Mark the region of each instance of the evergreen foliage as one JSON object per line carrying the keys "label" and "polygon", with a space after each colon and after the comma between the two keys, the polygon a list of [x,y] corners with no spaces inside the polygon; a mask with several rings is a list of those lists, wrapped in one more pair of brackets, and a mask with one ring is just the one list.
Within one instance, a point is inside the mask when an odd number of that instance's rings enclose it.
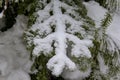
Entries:
{"label": "evergreen foliage", "polygon": [[[79,2],[74,1],[69,0],[71,1],[69,1],[63,0],[62,3],[59,3],[65,5],[65,6],[66,7],[62,6],[61,9],[63,16],[64,14],[70,16],[70,20],[71,19],[73,18],[76,23],[76,25],[79,25],[79,29],[81,25],[81,27],[82,31],[77,31],[73,32],[69,30],[73,27],[73,28],[77,27],[76,28],[78,27],[74,25],[74,23],[69,22],[69,21],[68,19],[68,23],[66,19],[67,24],[66,22],[65,26],[66,24],[66,32],[74,35],[81,39],[87,38],[88,35],[92,35],[93,34],[89,34],[89,31],[93,28],[94,28],[95,25],[92,19],[90,19],[87,15],[86,17],[87,13],[87,9],[86,11],[84,4],[83,6],[82,1],[76,0]],[[26,38],[24,39],[26,39],[28,44],[28,48],[30,48],[31,49],[32,46],[32,49],[33,50],[31,50],[33,55],[34,55],[33,52],[35,50],[36,46],[34,43],[35,36],[36,38],[39,34],[39,38],[40,37],[44,39],[45,37],[50,35],[50,34],[55,32],[55,28],[56,24],[55,25],[51,25],[48,27],[51,27],[52,31],[53,32],[46,33],[48,32],[43,32],[41,34],[41,31],[38,31],[41,29],[37,28],[36,27],[35,31],[33,25],[26,34]],[[89,70],[86,68],[89,68],[90,64],[89,65],[89,60],[86,56],[85,58],[84,55],[78,58],[79,57],[75,57],[77,56],[73,54],[74,55],[69,54],[72,52],[70,52],[68,50],[71,49],[68,47],[69,49],[66,51],[68,51],[67,53],[67,56],[77,64],[81,66],[80,67],[79,70],[81,70],[83,72]],[[41,58],[40,58],[44,53],[44,58],[48,60],[44,63],[40,63],[39,61],[39,64],[47,64],[51,58],[47,58],[46,56],[47,56],[46,52],[45,54],[44,51],[38,52],[40,54],[43,54],[38,56],[38,58],[43,59]],[[54,54],[55,52],[54,56],[56,54],[55,51],[56,48],[55,47],[56,41],[53,41],[52,45],[53,49]],[[76,44],[73,42],[71,40],[70,43],[71,41],[72,43],[73,44],[69,43],[69,40],[68,38],[67,42],[67,46],[74,46]],[[52,0],[49,2],[46,1],[45,8],[44,6],[43,10],[44,12],[44,9],[48,9],[46,7],[51,1],[54,1]],[[67,7],[71,7],[71,9],[73,9],[74,11],[72,12],[67,11]],[[54,16],[54,10],[52,11],[51,9],[50,13],[47,14],[51,14],[48,16]],[[36,76],[43,79],[44,80],[47,80],[48,79],[47,77],[44,79],[43,78],[46,76],[41,75],[41,77],[40,76]],[[82,20],[81,21],[83,20],[84,21],[80,26],[77,22],[78,21]],[[43,22],[41,19],[41,24],[43,23],[44,25],[45,20],[44,22],[44,18],[43,17]],[[47,71],[47,68],[43,67],[43,65],[41,66],[46,69],[41,69]],[[79,8],[77,8],[74,10],[74,8],[72,8],[76,6],[77,7]],[[84,63],[85,61],[85,65],[80,65],[82,64]],[[34,47],[33,48],[32,45],[30,44],[33,44]],[[78,61],[83,61],[79,63],[78,62]],[[85,46],[84,48],[87,50],[87,49]],[[37,20],[40,20],[38,17]],[[47,53],[50,54],[51,54],[51,52]],[[79,3],[79,5],[75,5],[77,4]],[[40,14],[37,15],[41,16]],[[40,73],[39,71],[38,75]],[[42,9],[41,12],[42,14]],[[35,63],[37,62],[36,60]],[[41,65],[36,65],[39,66]],[[40,71],[43,72],[45,71]],[[57,80],[59,79],[58,77]],[[85,31],[86,29],[86,33]],[[35,54],[37,54],[36,52]],[[50,72],[49,74],[51,74]],[[79,16],[76,16],[77,15]],[[83,50],[84,52],[84,49]]]}
{"label": "evergreen foliage", "polygon": [[[102,20],[101,21],[101,26],[100,28],[96,28],[93,20],[87,16],[87,11],[84,5],[82,0],[74,0],[72,1],[60,0],[68,5],[73,7],[77,7],[74,14],[68,13],[67,14],[67,10],[63,7],[61,7],[61,10],[63,14],[66,14],[70,16],[74,19],[79,21],[80,20],[84,23],[81,25],[83,30],[82,32],[75,32],[74,35],[81,39],[83,39],[85,38],[93,40],[93,46],[88,49],[92,52],[92,57],[90,58],[83,56],[76,57],[68,53],[71,53],[71,50],[70,50],[74,44],[73,42],[68,40],[67,45],[70,47],[67,47],[67,56],[73,61],[74,61],[76,65],[78,65],[79,70],[83,72],[87,71],[90,67],[91,68],[91,72],[89,77],[83,79],[88,80],[106,80],[115,79],[117,74],[119,74],[119,71],[120,67],[118,62],[119,56],[119,49],[116,44],[109,35],[106,34],[106,30],[112,21],[112,17],[110,13],[108,11],[106,14],[104,19]],[[49,57],[43,53],[38,53],[42,55],[37,56],[39,57],[34,57],[32,53],[33,49],[34,51],[35,46],[33,41],[35,37],[39,35],[42,39],[43,38],[51,33],[55,32],[55,25],[53,25],[52,27],[51,25],[52,32],[48,33],[49,34],[42,32],[42,34],[39,34],[39,30],[37,28],[35,31],[30,28],[25,35],[25,39],[27,42],[29,50],[31,50],[31,55],[34,60],[35,58],[35,61],[33,65],[33,68],[39,72],[35,73],[32,74],[32,78],[36,78],[35,80],[41,80],[37,78],[39,78],[43,79],[44,80],[50,80],[50,76],[52,76],[54,75],[51,75],[51,71],[48,70],[46,66],[50,58],[55,55],[55,47],[54,44],[55,42],[52,43],[53,51],[53,52],[48,53],[50,54],[54,53],[53,55],[50,55],[51,57]],[[107,0],[95,0],[98,2],[103,6],[109,10],[111,12],[117,9],[116,6],[116,1],[113,2],[113,4],[106,4]],[[38,15],[31,15],[30,18],[32,24],[35,24]],[[40,9],[42,10],[52,1],[45,1],[47,2],[41,5],[44,6]],[[113,50],[109,49],[111,45],[113,45],[117,48]],[[71,25],[68,22],[66,25],[68,30]],[[55,14],[51,11],[49,12],[50,16],[54,15]],[[62,80],[64,79],[58,78],[54,79],[57,80]],[[104,70],[101,69],[101,66],[105,67],[104,68]],[[40,66],[44,67],[42,68],[44,69],[39,69]],[[88,38],[88,36],[94,37],[92,38]],[[42,60],[40,61],[36,61],[36,59]],[[31,23],[30,26],[32,26]],[[68,33],[70,33],[69,30]],[[110,7],[112,6],[113,8]],[[77,14],[77,18],[76,16]],[[109,5],[111,6],[108,6]],[[41,62],[42,61],[44,62]]]}
{"label": "evergreen foliage", "polygon": [[119,10],[120,6],[119,7],[120,3],[119,0],[94,0],[97,1],[99,4],[100,2],[100,5],[104,7],[110,11],[112,13],[117,12],[115,11]]}
{"label": "evergreen foliage", "polygon": [[[48,61],[50,57],[51,59],[51,56],[47,56],[46,58],[46,56],[42,54],[41,56],[35,58],[34,63],[32,67],[33,68],[31,68],[33,73],[29,75],[31,75],[31,80],[65,80],[61,77],[56,77],[52,75],[50,70],[47,69],[46,64]],[[35,70],[36,70],[36,71],[35,72]]]}
{"label": "evergreen foliage", "polygon": [[[95,30],[95,34],[93,42],[94,46],[91,48],[90,49],[93,57],[92,58],[92,71],[89,77],[85,79],[88,80],[88,79],[91,80],[114,80],[114,79],[118,80],[117,76],[116,75],[120,73],[119,68],[120,70],[119,61],[119,49],[117,45],[116,46],[116,42],[114,42],[110,36],[106,34],[106,30],[107,28],[110,24],[112,20],[112,16],[108,13],[106,13],[105,17],[102,21],[101,19],[101,27]],[[115,50],[113,49],[112,51],[110,47],[114,47],[112,46],[113,44],[116,48]],[[107,72],[104,72],[104,68],[105,70]],[[104,67],[102,68],[99,67]],[[104,61],[101,61],[102,60]]]}
{"label": "evergreen foliage", "polygon": [[[96,28],[93,42],[94,46],[91,48],[90,49],[92,54],[93,52],[92,57],[92,66],[91,64],[92,68],[92,71],[89,77],[85,79],[88,80],[88,79],[91,80],[110,80],[110,74],[107,73],[108,66],[106,66],[110,63],[106,63],[106,61],[108,62],[112,62],[111,58],[112,60],[112,58],[110,54],[110,52],[107,48],[107,42],[106,38],[107,38],[106,30],[109,25],[110,25],[112,18],[110,14],[108,13],[106,13],[105,17],[102,21],[101,19],[101,26],[100,28]],[[100,67],[102,67],[100,66],[105,67],[106,71],[107,72],[102,71]],[[103,60],[103,64],[102,65],[100,60]],[[106,57],[108,58],[105,58]]]}

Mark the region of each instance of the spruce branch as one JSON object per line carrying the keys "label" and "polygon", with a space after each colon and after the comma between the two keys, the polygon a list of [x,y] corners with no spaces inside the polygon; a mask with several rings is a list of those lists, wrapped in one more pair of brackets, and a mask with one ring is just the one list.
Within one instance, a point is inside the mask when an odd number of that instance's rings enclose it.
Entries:
{"label": "spruce branch", "polygon": [[[87,56],[89,59],[91,56],[91,54],[88,48],[93,43],[89,40],[82,40],[73,34],[80,31],[81,33],[84,32],[84,28],[81,26],[83,22],[79,20],[77,20],[67,14],[67,12],[65,13],[62,12],[62,9],[65,9],[66,12],[68,8],[69,10],[68,9],[69,14],[73,9],[74,11],[74,7],[71,6],[70,8],[67,6],[70,6],[58,0],[51,0],[45,7],[43,10],[40,10],[36,13],[38,14],[38,18],[37,18],[35,23],[31,28],[31,29],[34,33],[35,31],[39,33],[38,34],[37,36],[33,38],[33,43],[35,46],[33,50],[33,55],[35,55],[40,56],[42,52],[45,55],[50,54],[53,50],[55,51],[55,55],[51,58],[49,59],[47,64],[47,68],[53,72],[51,73],[57,76],[58,76],[62,73],[65,68],[71,70],[75,70],[77,68],[76,65],[67,55],[68,54],[66,50],[67,46],[67,38],[70,42],[71,41],[75,44],[71,47],[73,48],[71,54],[76,57],[85,56]],[[54,32],[52,32],[53,25],[54,27]],[[66,24],[70,24],[69,27],[67,26],[66,25]],[[52,43],[54,42],[54,44],[52,47]],[[43,38],[42,35],[44,34],[45,34]],[[71,33],[66,33],[69,32]]]}

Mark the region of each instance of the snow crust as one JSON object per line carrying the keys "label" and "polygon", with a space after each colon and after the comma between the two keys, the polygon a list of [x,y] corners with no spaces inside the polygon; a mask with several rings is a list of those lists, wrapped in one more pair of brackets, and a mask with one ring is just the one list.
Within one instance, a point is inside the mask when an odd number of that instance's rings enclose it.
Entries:
{"label": "snow crust", "polygon": [[23,33],[26,28],[27,24],[27,18],[23,15],[18,15],[16,19],[16,24],[14,24],[13,28],[12,28],[5,32],[0,32],[0,80],[30,80],[30,78],[28,74],[29,71],[32,63],[29,60],[29,52],[27,51],[22,38]]}

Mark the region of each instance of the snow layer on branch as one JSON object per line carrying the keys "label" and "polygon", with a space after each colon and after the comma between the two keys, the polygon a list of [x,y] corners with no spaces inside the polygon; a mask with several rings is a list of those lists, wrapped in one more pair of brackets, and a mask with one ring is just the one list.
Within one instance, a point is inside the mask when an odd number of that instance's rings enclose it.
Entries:
{"label": "snow layer on branch", "polygon": [[[35,23],[31,28],[32,31],[38,31],[38,35],[33,40],[35,47],[33,50],[33,55],[40,55],[42,51],[45,55],[50,53],[53,49],[52,43],[54,42],[55,51],[55,55],[48,61],[47,65],[48,69],[50,69],[54,75],[58,76],[62,73],[64,68],[70,69],[71,70],[75,70],[76,68],[76,66],[74,62],[70,59],[69,58],[66,54],[70,54],[71,53],[67,53],[66,48],[67,50],[67,40],[70,41],[72,41],[74,45],[71,47],[73,48],[71,54],[76,57],[85,56],[87,56],[89,59],[91,56],[91,54],[88,48],[89,47],[93,44],[92,43],[90,40],[82,40],[73,34],[76,32],[78,32],[78,33],[82,31],[84,32],[84,29],[80,26],[82,25],[82,21],[74,19],[68,15],[69,12],[74,14],[74,8],[77,8],[68,5],[58,0],[51,0],[51,2],[46,5],[46,7],[42,10],[40,10],[36,13],[39,15]],[[61,7],[62,8],[66,9],[66,12],[68,9],[68,13],[62,13]],[[42,34],[45,33],[45,36],[43,37],[41,37],[41,33]],[[70,24],[69,28],[68,29],[66,25],[66,24]],[[52,15],[48,14],[52,11],[53,14]],[[52,28],[56,29],[54,30],[56,31],[52,32]],[[67,28],[67,30],[65,29]],[[55,27],[52,27],[53,26]],[[68,32],[70,33],[67,33]]]}
{"label": "snow layer on branch", "polygon": [[[119,14],[115,14],[113,18],[113,20],[111,24],[107,30],[107,33],[110,37],[111,39],[112,37],[113,43],[114,41],[117,46],[119,50],[120,48],[120,28],[119,30],[120,26],[120,14],[118,15]],[[111,52],[112,50],[115,51],[115,45],[110,44],[112,45],[108,48],[111,48]]]}
{"label": "snow layer on branch", "polygon": [[[113,19],[112,24],[111,22],[106,31],[107,36],[108,36],[106,40],[107,42],[107,49],[112,53],[117,52],[117,54],[116,61],[114,66],[119,66],[120,64],[120,53],[119,55],[120,51],[120,13],[115,13],[112,17]],[[105,14],[107,10],[102,7],[97,3],[93,1],[89,1],[91,2],[85,3],[86,7],[88,10],[88,16],[92,18],[95,22],[97,27],[100,27],[100,23],[102,19],[103,19]],[[109,66],[105,65],[105,64],[104,60],[102,56],[98,55],[98,59],[99,63],[100,71],[105,74],[108,72],[109,68]],[[117,74],[117,75],[110,79],[111,80],[119,80],[120,78],[120,73]],[[116,54],[112,54],[110,55],[114,55]],[[112,61],[114,61],[113,59]]]}
{"label": "snow layer on branch", "polygon": [[[116,14],[115,12],[115,15],[113,17],[113,21],[112,22],[106,31],[106,33],[108,36],[107,40],[106,40],[108,44],[107,48],[108,46],[108,51],[109,49],[112,53],[113,52],[117,51],[117,53],[119,48],[120,50],[120,37],[119,33],[120,33],[119,27],[120,23],[120,14],[118,13]],[[107,11],[107,10],[94,1],[90,1],[89,3],[85,3],[86,7],[88,10],[88,16],[92,18],[95,22],[96,23],[96,27],[100,27],[101,21],[103,18],[104,20],[104,16]]]}
{"label": "snow layer on branch", "polygon": [[106,14],[107,10],[101,6],[99,5],[100,4],[94,1],[91,1],[87,3],[84,3],[88,11],[87,15],[95,21],[96,27],[97,28],[99,28],[101,24],[101,20],[104,19],[104,15]]}
{"label": "snow layer on branch", "polygon": [[100,70],[103,74],[107,74],[108,70],[108,66],[106,65],[105,64],[104,60],[100,54],[97,56],[98,60],[98,61],[100,65],[99,64]]}
{"label": "snow layer on branch", "polygon": [[87,71],[83,72],[77,69],[73,71],[64,70],[64,71],[62,75],[65,79],[66,80],[83,80],[84,78],[89,76],[91,71],[91,69],[90,67]]}
{"label": "snow layer on branch", "polygon": [[19,15],[18,17],[17,15],[16,22],[16,23],[12,28],[5,32],[0,32],[0,80],[30,80],[30,78],[27,72],[29,72],[31,66],[31,62],[29,60],[29,52],[27,51],[22,38],[23,33],[26,28],[27,24],[27,18],[25,16],[21,15]]}
{"label": "snow layer on branch", "polygon": [[[120,50],[120,37],[119,33],[120,33],[119,27],[120,23],[120,13],[115,13],[115,15],[113,15],[113,20],[111,24],[109,25],[107,31],[106,29],[106,33],[108,36],[107,40],[106,40],[108,44],[108,50],[110,50],[112,52],[118,51],[119,48]],[[104,16],[107,11],[106,9],[102,7],[97,3],[93,1],[88,2],[90,3],[85,3],[86,7],[88,10],[88,16],[92,18],[94,21],[95,19],[96,27],[100,27],[101,21],[103,18],[104,20]]]}

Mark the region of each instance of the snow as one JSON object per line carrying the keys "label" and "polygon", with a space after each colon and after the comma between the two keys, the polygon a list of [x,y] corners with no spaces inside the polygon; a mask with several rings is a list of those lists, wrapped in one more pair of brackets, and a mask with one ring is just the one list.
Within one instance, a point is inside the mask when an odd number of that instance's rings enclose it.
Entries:
{"label": "snow", "polygon": [[29,61],[29,52],[27,51],[22,38],[24,30],[26,29],[27,23],[27,18],[23,15],[18,15],[16,19],[16,24],[14,24],[13,28],[12,28],[5,32],[0,32],[0,80],[30,80],[30,78],[28,74],[29,71],[30,73],[30,68],[32,63],[33,62]]}
{"label": "snow", "polygon": [[105,64],[104,60],[99,53],[97,57],[98,59],[99,65],[101,73],[106,74],[107,74],[108,70],[108,66],[106,65]]}
{"label": "snow", "polygon": [[[120,24],[120,13],[114,13],[113,17],[113,21],[112,22],[108,27],[106,31],[106,33],[109,37],[108,39],[107,37],[108,46],[109,44],[108,49],[111,51],[116,51],[116,44],[119,50],[120,48],[120,42],[119,44],[120,40],[120,34],[119,36],[120,32],[119,26]],[[88,16],[94,20],[96,24],[96,28],[99,28],[101,23],[101,20],[104,19],[105,15],[107,11],[106,9],[102,7],[97,3],[95,1],[91,1],[88,3],[83,3],[85,4],[88,11]]]}
{"label": "snow", "polygon": [[30,80],[30,78],[28,74],[29,73],[27,73],[24,71],[20,69],[16,69],[18,70],[13,70],[8,77],[8,79],[6,80]]}
{"label": "snow", "polygon": [[0,14],[0,18],[2,18],[4,14],[3,15],[4,11],[3,10]]}
{"label": "snow", "polygon": [[[106,31],[106,33],[109,37],[107,40],[109,46],[108,47],[109,50],[112,51],[116,51],[116,44],[119,50],[120,48],[120,34],[119,36],[120,32],[119,26],[120,24],[120,15],[119,11],[113,14],[113,21],[112,22],[108,27]],[[92,18],[95,22],[96,24],[96,28],[99,28],[101,23],[101,20],[104,19],[105,14],[107,13],[105,12],[109,12],[104,8],[99,5],[99,4],[94,1],[91,1],[87,3],[83,3],[85,4],[87,9],[88,9],[88,16]],[[97,15],[96,13],[97,11]]]}
{"label": "snow", "polygon": [[[71,26],[70,28],[74,31],[69,31],[69,32],[73,33],[78,32],[82,30],[84,30],[80,27],[82,23],[82,21],[78,21],[74,19],[66,14],[63,14],[61,10],[61,7],[67,9],[71,10],[70,9],[68,6],[67,8],[67,4],[65,4],[58,0],[51,0],[51,2],[43,9],[45,10],[40,10],[37,12],[39,16],[37,19],[36,23],[32,26],[31,30],[35,31],[38,30],[39,34],[40,35],[46,32],[47,36],[42,38],[43,37],[37,36],[33,39],[33,40],[35,47],[33,51],[33,55],[35,55],[39,56],[42,51],[45,55],[46,55],[53,51],[52,45],[51,45],[54,40],[55,42],[54,46],[55,48],[55,55],[49,60],[47,64],[47,68],[51,70],[53,75],[58,76],[63,72],[64,68],[66,68],[73,71],[74,70],[76,70],[76,66],[74,62],[65,54],[67,54],[66,50],[67,46],[67,39],[76,44],[72,46],[73,48],[71,54],[75,56],[75,57],[86,56],[89,58],[91,57],[91,54],[88,48],[89,47],[93,44],[92,43],[90,40],[82,40],[75,36],[71,34],[67,33],[68,31],[66,31],[66,25],[64,24],[68,23],[72,25]],[[51,26],[52,26],[55,25],[55,32],[51,33]],[[51,15],[47,14],[51,11],[53,11],[53,15]],[[71,9],[74,9],[72,6],[71,7]],[[68,30],[70,30],[69,28]]]}
{"label": "snow", "polygon": [[[54,49],[55,51],[55,55],[48,61],[47,66],[48,69],[51,70],[53,75],[58,76],[62,74],[63,77],[68,80],[81,80],[84,78],[89,76],[91,71],[91,66],[87,71],[83,72],[79,70],[78,70],[77,66],[67,55],[67,54],[71,54],[71,55],[76,57],[77,58],[84,56],[88,57],[88,58],[92,57],[88,47],[91,47],[93,45],[91,40],[88,39],[90,38],[84,39],[79,39],[77,36],[73,35],[76,32],[78,32],[82,34],[82,36],[85,32],[83,28],[81,27],[82,23],[82,21],[78,20],[77,19],[78,14],[73,10],[77,7],[68,6],[67,4],[66,4],[58,0],[51,0],[51,1],[43,10],[39,10],[37,13],[38,16],[36,21],[34,25],[31,28],[31,30],[35,32],[36,32],[37,30],[39,35],[32,39],[27,39],[31,41],[27,43],[29,43],[33,41],[33,43],[35,46],[33,50],[33,55],[37,55],[37,56],[41,55],[41,51],[44,55],[46,55],[50,54]],[[106,34],[110,37],[108,39],[107,37],[108,44],[109,42],[108,50],[115,51],[117,51],[116,46],[120,49],[120,34],[119,36],[120,31],[119,27],[120,23],[120,15],[119,13],[115,13],[115,14],[113,17],[113,22],[108,26]],[[107,10],[94,1],[91,1],[87,3],[84,2],[85,5],[88,11],[88,13],[87,15],[94,20],[96,25],[95,24],[96,29],[101,27],[101,20],[103,20],[106,14]],[[108,70],[108,66],[104,64],[106,63],[105,62],[101,55],[96,55],[97,58],[99,63],[100,72],[104,74],[106,74]],[[67,46],[67,41],[71,41],[74,43],[70,46],[72,46],[72,49],[70,53],[67,53],[66,48],[67,50],[68,44]],[[65,11],[67,12],[63,13],[62,14],[61,7],[67,10]],[[76,19],[73,19],[72,17],[68,15],[70,13],[74,15]],[[51,26],[55,26],[55,30],[53,33],[51,27]],[[70,26],[68,29],[65,24],[70,24]],[[53,13],[53,15],[49,15],[50,11],[54,12]],[[51,45],[54,41],[54,47]],[[120,62],[120,58],[118,61],[118,66]],[[44,34],[46,35],[44,36],[40,36]],[[52,48],[56,47],[55,48],[55,49]]]}
{"label": "snow", "polygon": [[[120,28],[119,24],[120,26],[120,14],[115,14],[113,18],[113,20],[111,24],[107,30],[107,34],[111,37],[118,47],[120,50],[120,29],[118,28]],[[111,47],[112,47],[112,46],[111,45]],[[112,48],[112,50],[113,50],[113,49]]]}
{"label": "snow", "polygon": [[8,4],[6,0],[5,3],[4,8],[0,13],[0,17],[1,19],[4,15],[4,13],[7,8],[7,4]]}
{"label": "snow", "polygon": [[73,71],[65,70],[64,71],[62,75],[62,77],[66,78],[64,79],[67,80],[83,80],[84,78],[89,76],[91,71],[91,69],[90,67],[87,71],[83,72],[77,69]]}
{"label": "snow", "polygon": [[[120,15],[119,10],[118,12],[114,12],[114,14],[112,16],[113,19],[112,22],[108,27],[106,31],[106,33],[108,36],[107,40],[106,40],[108,45],[108,47],[107,45],[109,51],[114,52],[116,51],[117,53],[117,57],[119,58],[116,58],[117,60],[116,64],[113,66],[116,66],[120,64],[120,57],[119,53],[120,47]],[[107,11],[106,9],[102,7],[97,3],[93,1],[91,1],[87,3],[83,3],[85,4],[88,11],[88,16],[92,18],[95,22],[96,24],[96,28],[99,28],[100,27],[100,23],[102,19],[103,19],[105,14]],[[106,66],[104,60],[100,54],[98,55],[97,56],[99,64],[100,70],[101,73],[106,74],[108,72],[109,68],[109,67],[107,64]],[[120,74],[117,74],[117,75],[110,79],[111,80],[119,80],[120,78],[119,76]],[[113,55],[115,54],[110,54]]]}
{"label": "snow", "polygon": [[97,28],[99,28],[101,24],[101,20],[104,19],[104,15],[106,14],[107,10],[99,5],[100,4],[94,1],[91,1],[87,3],[84,3],[88,11],[87,15],[94,20]]}
{"label": "snow", "polygon": [[[92,57],[90,52],[88,48],[93,45],[91,40],[87,39],[79,39],[77,36],[73,35],[75,32],[79,32],[84,35],[84,29],[80,26],[82,25],[82,21],[77,20],[77,16],[75,19],[67,15],[70,13],[74,15],[78,16],[78,14],[74,11],[75,7],[70,6],[58,0],[51,0],[51,2],[43,9],[45,10],[39,10],[37,13],[39,16],[36,21],[36,23],[32,26],[31,30],[35,31],[38,30],[39,36],[36,36],[33,40],[35,47],[33,51],[33,55],[35,55],[39,56],[42,51],[46,55],[53,51],[53,46],[51,45],[54,40],[55,54],[47,63],[47,68],[51,70],[53,75],[57,76],[61,75],[67,80],[81,80],[89,76],[91,71],[91,67],[84,72],[78,70],[77,65],[66,55],[69,54],[66,50],[68,46],[67,44],[67,40],[71,41],[75,44],[71,45],[72,46],[71,55],[76,57],[77,58],[82,57],[80,56],[85,56],[89,58]],[[12,28],[5,32],[0,32],[0,80],[30,80],[30,78],[29,74],[32,63],[29,59],[29,53],[26,49],[23,39],[23,33],[26,28],[28,19],[23,15],[18,15],[16,19],[16,23]],[[112,23],[108,26],[106,34],[110,37],[108,38],[107,39],[109,44],[107,48],[111,51],[116,51],[119,53],[117,49],[116,48],[120,49],[120,12],[114,14]],[[107,10],[94,1],[91,1],[87,3],[84,3],[88,11],[87,15],[95,21],[96,27],[97,28],[101,27],[100,26],[101,20],[104,19],[104,15],[106,14]],[[96,55],[99,63],[100,71],[101,73],[105,74],[107,73],[109,68],[105,64],[104,60],[101,55]],[[55,26],[55,32],[52,33],[52,31],[51,26]],[[66,11],[63,15],[61,8],[61,7],[67,10]],[[66,23],[70,23],[70,27],[66,29]],[[45,37],[41,37],[41,35],[45,32],[47,34]],[[0,13],[0,18],[4,17],[3,16],[3,12]],[[118,59],[118,63],[116,65],[120,65],[120,59]],[[53,15],[48,14],[51,11],[53,11]],[[118,77],[118,80],[120,79],[119,74],[115,76]],[[120,56],[118,53],[118,57],[120,58]],[[1,25],[0,25],[1,28],[3,26]],[[110,80],[114,80],[114,77],[113,79]],[[17,3],[18,0],[16,0]]]}

